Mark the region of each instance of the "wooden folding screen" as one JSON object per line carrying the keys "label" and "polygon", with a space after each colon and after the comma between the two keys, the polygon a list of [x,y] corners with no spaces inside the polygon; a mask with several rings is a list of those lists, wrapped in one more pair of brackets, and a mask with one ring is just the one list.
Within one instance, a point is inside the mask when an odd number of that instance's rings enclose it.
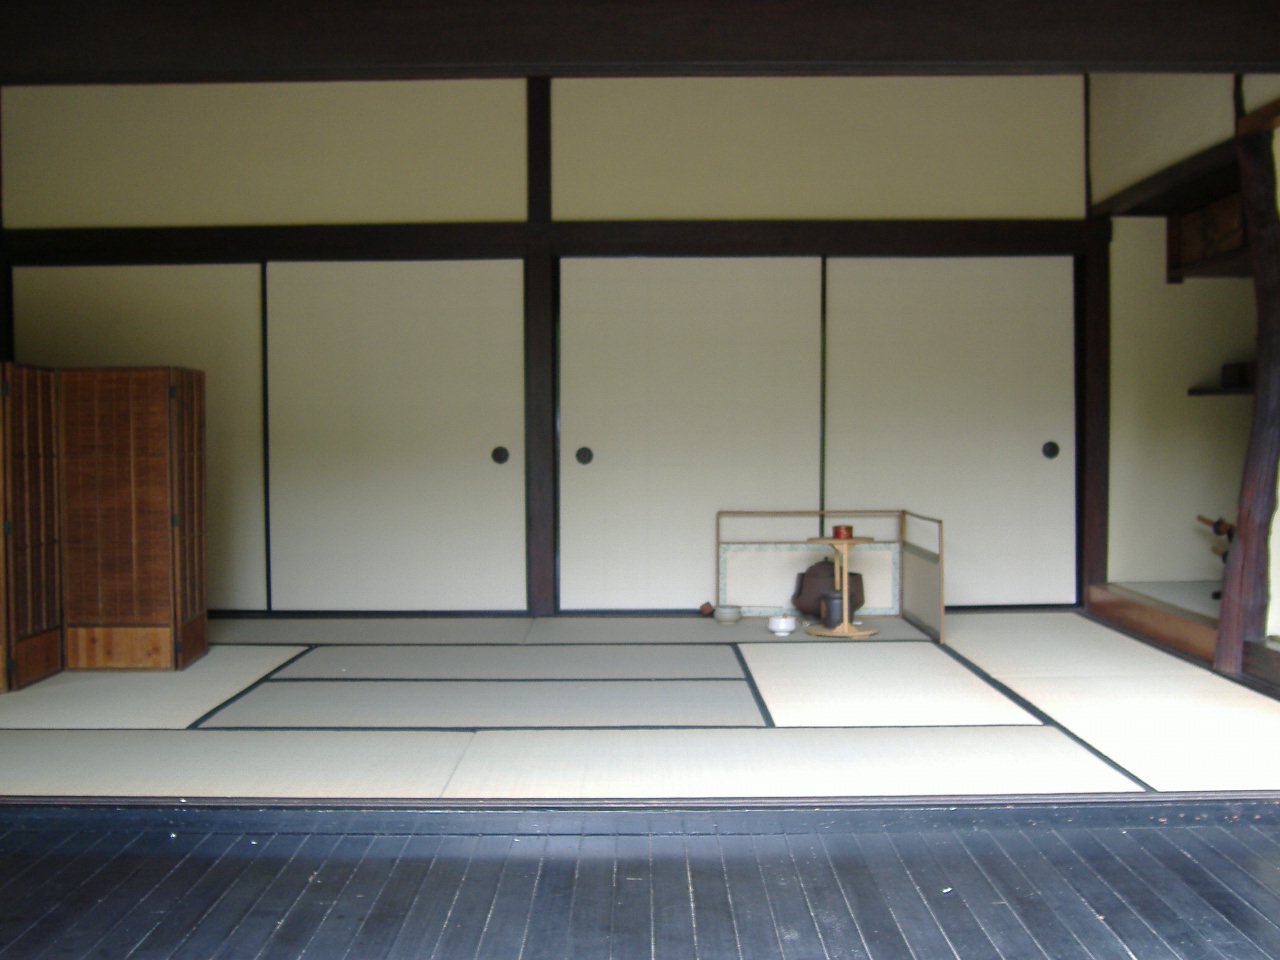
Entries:
{"label": "wooden folding screen", "polygon": [[177,368],[60,370],[65,586],[66,667],[180,669],[207,650],[204,554],[204,374]]}
{"label": "wooden folding screen", "polygon": [[4,632],[6,668],[0,690],[19,688],[62,669],[62,616],[59,543],[56,379],[53,371],[6,363],[0,366],[0,428],[3,433],[0,476],[3,489],[4,534],[0,560],[0,627]]}

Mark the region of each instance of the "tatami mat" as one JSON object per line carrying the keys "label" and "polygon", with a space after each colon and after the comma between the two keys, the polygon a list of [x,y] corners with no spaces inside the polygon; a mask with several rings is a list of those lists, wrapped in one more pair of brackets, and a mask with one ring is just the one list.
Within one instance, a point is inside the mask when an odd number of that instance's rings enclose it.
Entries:
{"label": "tatami mat", "polygon": [[1134,784],[1059,732],[1048,727],[973,727],[957,728],[623,731],[492,731],[475,734],[445,792],[453,798],[689,798],[1002,794],[1133,791]]}
{"label": "tatami mat", "polygon": [[1206,674],[1203,669],[1073,613],[1010,613],[966,613],[948,615],[948,645],[1002,681],[1023,677],[1145,676]]}
{"label": "tatami mat", "polygon": [[708,617],[607,617],[567,616],[535,619],[527,639],[530,644],[578,644],[601,643],[609,644],[730,643],[746,639],[748,633],[761,632],[768,636],[763,620],[744,620],[734,625],[721,624]]}
{"label": "tatami mat", "polygon": [[380,618],[271,618],[211,619],[208,625],[210,642],[216,644],[436,644],[523,643],[533,621],[523,617],[456,617]]}
{"label": "tatami mat", "polygon": [[1037,724],[1038,720],[932,643],[826,643],[756,644],[745,646],[741,650],[774,722],[779,726],[915,726]]}
{"label": "tatami mat", "polygon": [[0,728],[89,729],[132,728],[182,729],[299,653],[304,648],[277,646],[265,648],[251,647],[214,648],[183,671],[65,671],[22,690],[0,695]]}
{"label": "tatami mat", "polygon": [[561,681],[525,682],[427,681],[304,681],[272,682],[259,686],[206,721],[204,727],[356,727],[454,728],[563,726],[570,727],[715,725],[763,725],[763,721],[746,681]]}
{"label": "tatami mat", "polygon": [[949,633],[956,648],[1065,727],[1157,790],[1280,790],[1280,754],[1269,746],[1280,742],[1280,702],[1074,614],[961,614],[949,618]]}
{"label": "tatami mat", "polygon": [[430,798],[440,796],[472,735],[467,733],[377,731],[364,732],[270,731],[23,731],[0,731],[0,793],[9,796],[34,796],[332,798]]}
{"label": "tatami mat", "polygon": [[318,647],[277,674],[277,678],[408,679],[503,679],[507,680],[646,679],[743,679],[742,667],[728,645],[632,645],[550,646],[460,646]]}

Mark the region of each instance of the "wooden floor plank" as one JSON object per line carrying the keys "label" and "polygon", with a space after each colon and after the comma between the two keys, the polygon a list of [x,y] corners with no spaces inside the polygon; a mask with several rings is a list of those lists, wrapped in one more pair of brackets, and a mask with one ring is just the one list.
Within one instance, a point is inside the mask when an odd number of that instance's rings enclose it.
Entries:
{"label": "wooden floor plank", "polygon": [[927,849],[956,892],[962,897],[973,916],[1002,957],[1024,960],[1050,960],[1049,956],[1013,910],[992,885],[954,834],[950,831],[928,830],[918,834],[921,845]]}
{"label": "wooden floor plank", "polygon": [[[256,960],[296,960],[310,945],[356,869],[371,843],[370,836],[342,836],[330,853],[323,858],[300,890],[294,904],[280,915],[264,946],[256,956]],[[343,954],[326,936],[315,941],[320,954],[336,960]]]}
{"label": "wooden floor plank", "polygon": [[579,860],[580,837],[572,835],[553,835],[547,837],[543,861],[534,896],[522,960],[562,960],[567,954],[568,933]]}
{"label": "wooden floor plank", "polygon": [[961,879],[952,877],[941,867],[917,834],[892,834],[889,839],[933,917],[941,929],[953,951],[964,960],[1001,960],[1000,953],[968,906]]}
{"label": "wooden floor plank", "polygon": [[1059,829],[1058,834],[1074,853],[1152,929],[1159,931],[1160,938],[1181,957],[1193,957],[1212,955],[1212,946],[1195,928],[1188,918],[1178,913],[1162,898],[1157,890],[1143,881],[1129,866],[1110,853],[1091,831],[1083,829]]}
{"label": "wooden floor plank", "polygon": [[730,835],[720,837],[719,841],[730,906],[738,944],[751,944],[751,955],[766,960],[783,960],[779,931],[775,921],[774,910],[765,885],[763,868],[752,835]]}
{"label": "wooden floor plank", "polygon": [[[1116,949],[1120,956],[1129,953],[1158,960],[1175,957],[1175,953],[1167,942],[1116,892],[1054,831],[1027,832],[1032,845],[1065,880],[1093,918],[1099,919],[1113,935]],[[1097,956],[1101,947],[1089,939],[1098,935],[1098,925],[1086,917],[1077,919],[1074,910],[1061,909],[1061,915]],[[1012,856],[1017,857],[1017,842],[1024,838],[1019,833],[1001,834],[1001,842]]]}
{"label": "wooden floor plank", "polygon": [[337,851],[346,838],[327,834],[311,834],[306,837],[228,934],[220,948],[211,955],[211,960],[225,960],[248,956],[255,957],[268,946],[269,940],[296,905],[303,901],[313,878],[323,870],[327,860]]}
{"label": "wooden floor plank", "polygon": [[[1234,876],[1244,876],[1273,894],[1280,895],[1280,848],[1276,851],[1274,860],[1266,858],[1265,852],[1259,851],[1257,842],[1247,843],[1239,834],[1243,831],[1232,831],[1218,826],[1191,833],[1213,849],[1238,872]],[[1182,846],[1180,836],[1177,843]]]}
{"label": "wooden floor plank", "polygon": [[576,960],[586,960],[608,955],[608,941],[612,923],[613,892],[615,883],[616,859],[616,838],[612,836],[586,836],[581,839],[578,854],[578,864],[571,911],[568,918],[568,932],[566,957]]}
{"label": "wooden floor plank", "polygon": [[246,855],[252,857],[245,867],[220,893],[216,900],[188,931],[171,953],[155,953],[155,945],[151,945],[150,956],[171,957],[175,960],[209,960],[227,940],[270,885],[288,864],[307,837],[300,835],[279,834],[264,839],[248,838]]}
{"label": "wooden floor plank", "polygon": [[382,957],[388,952],[441,841],[438,837],[409,837],[394,834],[375,838],[344,889],[342,895],[321,924],[308,950],[298,960],[324,960],[325,954],[356,959],[364,957]]}
{"label": "wooden floor plank", "polygon": [[832,833],[822,836],[822,841],[835,874],[872,960],[914,960],[903,934],[879,887],[873,879],[874,865],[868,862],[855,837],[847,834]]}
{"label": "wooden floor plank", "polygon": [[653,894],[653,957],[669,958],[673,960],[695,960],[696,954],[692,907],[693,897],[684,838],[680,836],[657,835],[650,838],[650,853]]}
{"label": "wooden floor plank", "polygon": [[[1141,839],[1147,830],[1092,830],[1097,840],[1112,854],[1167,903],[1172,911],[1190,925],[1210,946],[1234,960],[1266,960],[1280,955],[1280,930],[1186,856],[1185,852],[1176,848],[1151,851]],[[1189,861],[1195,870],[1189,874],[1182,866]],[[1256,943],[1249,935],[1260,936]]]}
{"label": "wooden floor plank", "polygon": [[[11,811],[0,805],[0,855],[10,878],[0,898],[0,960],[165,960],[297,957],[307,960],[383,960],[390,957],[653,960],[825,960],[936,960],[1075,960],[1260,960],[1280,952],[1280,802],[1155,801],[1132,805],[1047,805],[1038,813],[1006,807],[771,810],[421,811],[184,809],[165,812],[131,807]],[[241,833],[248,824],[276,832]]]}
{"label": "wooden floor plank", "polygon": [[617,865],[613,895],[612,922],[609,947],[611,960],[647,960],[653,956],[653,896],[649,838],[645,836],[619,836],[616,848]]}
{"label": "wooden floor plank", "polygon": [[[234,886],[240,877],[255,861],[259,852],[267,847],[271,837],[258,835],[232,835],[230,845],[224,854],[212,863],[177,899],[128,956],[133,960],[164,960],[174,955],[182,943],[191,936],[207,915],[212,912]],[[104,954],[100,960],[117,960],[118,955]]]}
{"label": "wooden floor plank", "polygon": [[513,837],[488,919],[475,954],[476,960],[504,960],[520,956],[525,943],[532,909],[546,846],[546,838],[537,836]]}
{"label": "wooden floor plank", "polygon": [[0,951],[0,958],[34,957],[51,950],[64,956],[79,957],[119,920],[122,912],[133,902],[147,894],[191,848],[195,838],[171,836],[167,833],[149,832],[140,835],[68,894],[60,899],[35,923]]}
{"label": "wooden floor plank", "polygon": [[701,960],[724,960],[741,957],[720,844],[717,837],[713,836],[690,836],[685,839],[686,855],[688,860],[696,956]]}
{"label": "wooden floor plank", "polygon": [[510,836],[481,836],[478,840],[471,861],[458,889],[454,904],[445,923],[435,950],[435,955],[441,957],[474,957],[494,905],[499,885],[514,838]]}
{"label": "wooden floor plank", "polygon": [[784,838],[795,865],[805,901],[822,942],[825,954],[832,960],[868,960],[869,954],[857,924],[844,898],[843,892],[820,839],[813,834],[791,834]]}
{"label": "wooden floor plank", "polygon": [[755,850],[757,866],[766,899],[773,918],[773,930],[778,939],[781,955],[788,960],[806,960],[810,958],[830,956],[803,888],[798,869],[785,835],[773,833],[754,836],[750,838]]}
{"label": "wooden floor plank", "polygon": [[206,833],[176,867],[147,893],[123,911],[118,922],[108,930],[84,953],[85,960],[113,960],[130,955],[170,916],[174,914],[183,898],[208,875],[232,848],[238,839],[233,835]]}
{"label": "wooden floor plank", "polygon": [[386,956],[400,960],[432,956],[472,857],[477,841],[477,837],[445,837],[442,841],[389,950]]}
{"label": "wooden floor plank", "polygon": [[1100,960],[1099,954],[1086,944],[1096,931],[1095,913],[1087,909],[1080,898],[1048,898],[1042,891],[1044,877],[1031,877],[1020,868],[1024,861],[1011,844],[1019,839],[1015,831],[1001,832],[1001,843],[987,830],[956,831],[956,836],[1005,902],[1012,908],[1046,953],[1056,960]]}
{"label": "wooden floor plank", "polygon": [[[1280,896],[1223,857],[1211,846],[1201,840],[1196,831],[1181,830],[1165,835],[1158,831],[1139,830],[1130,832],[1130,837],[1157,861],[1189,891],[1194,898],[1211,909],[1210,920],[1219,917],[1268,957],[1280,957]],[[1241,944],[1237,949],[1245,957],[1248,948]],[[1128,855],[1126,861],[1137,858]],[[1223,933],[1233,943],[1229,933]]]}
{"label": "wooden floor plank", "polygon": [[120,852],[136,841],[139,835],[133,831],[111,831],[96,834],[87,831],[72,838],[57,856],[41,858],[34,868],[11,885],[10,895],[0,902],[0,945],[11,945],[67,900],[74,897],[79,890],[112,862]]}

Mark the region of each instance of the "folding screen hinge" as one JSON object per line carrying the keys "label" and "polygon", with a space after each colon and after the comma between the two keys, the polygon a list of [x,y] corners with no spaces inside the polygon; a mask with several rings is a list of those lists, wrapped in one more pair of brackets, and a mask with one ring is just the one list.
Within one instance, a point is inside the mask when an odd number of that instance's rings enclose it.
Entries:
{"label": "folding screen hinge", "polygon": [[0,381],[0,396],[7,397],[10,395],[10,384],[8,380]]}
{"label": "folding screen hinge", "polygon": [[179,526],[179,515],[175,513],[171,515],[171,526],[175,528]]}
{"label": "folding screen hinge", "polygon": [[17,661],[12,657],[7,657],[5,664],[6,674],[9,681],[11,684],[17,672]]}
{"label": "folding screen hinge", "polygon": [[168,394],[171,399],[177,398],[177,386],[172,384],[168,386]]}
{"label": "folding screen hinge", "polygon": [[3,532],[5,536],[12,535],[13,531],[12,523],[8,520],[3,521]]}

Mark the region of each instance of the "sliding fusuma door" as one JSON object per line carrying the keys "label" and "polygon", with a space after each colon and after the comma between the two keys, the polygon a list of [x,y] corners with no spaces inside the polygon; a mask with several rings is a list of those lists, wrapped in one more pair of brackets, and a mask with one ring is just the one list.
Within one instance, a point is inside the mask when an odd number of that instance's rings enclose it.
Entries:
{"label": "sliding fusuma door", "polygon": [[1073,336],[1073,266],[1070,257],[973,258],[828,260],[827,306],[826,503],[833,507],[905,507],[944,521],[946,602],[955,605],[1061,604],[1075,603],[1075,438]]}
{"label": "sliding fusuma door", "polygon": [[523,269],[521,261],[271,263],[267,275],[267,352],[271,605],[277,610],[523,610],[526,606],[525,567],[523,335]]}
{"label": "sliding fusuma door", "polygon": [[821,261],[816,258],[565,259],[561,266],[560,365],[560,600],[562,609],[690,609],[715,597],[715,513],[723,509],[816,509],[819,492]]}

